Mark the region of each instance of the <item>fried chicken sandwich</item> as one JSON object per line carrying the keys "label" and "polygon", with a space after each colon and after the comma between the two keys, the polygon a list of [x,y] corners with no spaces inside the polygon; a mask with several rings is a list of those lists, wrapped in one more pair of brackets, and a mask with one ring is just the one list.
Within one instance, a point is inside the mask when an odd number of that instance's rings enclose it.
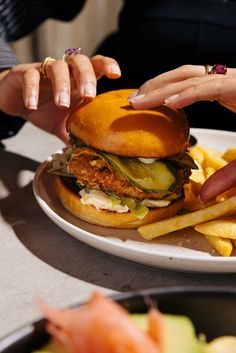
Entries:
{"label": "fried chicken sandwich", "polygon": [[141,225],[174,215],[183,207],[183,186],[188,180],[194,163],[186,152],[189,135],[189,128],[187,119],[182,110],[174,110],[164,105],[151,110],[135,110],[128,104],[128,97],[134,90],[123,89],[98,95],[93,101],[84,104],[71,113],[67,121],[67,129],[70,134],[71,146],[62,153],[53,156],[50,172],[57,174],[55,183],[57,195],[65,208],[75,216],[90,223],[108,227],[121,228],[136,228]]}

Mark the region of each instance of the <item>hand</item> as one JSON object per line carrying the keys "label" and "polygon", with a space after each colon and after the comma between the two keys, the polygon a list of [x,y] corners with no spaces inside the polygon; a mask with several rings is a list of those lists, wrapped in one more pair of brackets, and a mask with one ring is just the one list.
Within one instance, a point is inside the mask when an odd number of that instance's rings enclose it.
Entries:
{"label": "hand", "polygon": [[78,105],[81,101],[94,99],[96,92],[97,79],[105,75],[111,79],[121,77],[120,69],[116,61],[111,58],[97,55],[89,59],[86,55],[81,54],[79,55],[73,55],[68,62],[58,60],[54,60],[49,61],[46,67],[46,71],[47,79],[40,77],[39,70],[41,63],[35,63],[18,65],[9,70],[4,71],[0,73],[0,109],[9,115],[20,116],[30,121],[38,127],[50,133],[54,134],[66,142],[68,141],[65,125],[66,119],[70,111]]}
{"label": "hand", "polygon": [[174,70],[162,74],[148,81],[141,86],[135,96],[130,97],[130,102],[135,109],[148,109],[159,105],[164,104],[174,108],[182,108],[198,101],[205,100],[217,100],[220,104],[234,112],[236,112],[236,69],[227,69],[226,75],[217,74],[205,75],[205,66],[184,65]]}
{"label": "hand", "polygon": [[236,187],[236,159],[235,159],[211,175],[203,184],[200,190],[199,195],[201,201],[205,202],[210,200],[214,198],[218,195],[234,187]]}

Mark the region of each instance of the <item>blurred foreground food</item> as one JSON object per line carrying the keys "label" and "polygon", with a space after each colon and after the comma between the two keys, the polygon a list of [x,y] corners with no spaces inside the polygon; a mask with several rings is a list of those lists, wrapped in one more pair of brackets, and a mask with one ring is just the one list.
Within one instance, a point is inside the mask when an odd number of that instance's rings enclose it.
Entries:
{"label": "blurred foreground food", "polygon": [[41,350],[33,353],[126,353],[224,353],[235,353],[236,341],[236,337],[229,336],[218,338],[209,343],[203,334],[197,335],[193,324],[188,317],[181,315],[161,314],[153,304],[147,313],[130,314],[127,310],[111,299],[105,297],[99,293],[95,293],[87,304],[83,305],[77,309],[69,310],[57,310],[52,308],[45,304],[42,305],[42,311],[48,320],[47,331],[51,334],[53,338],[49,344],[45,346]]}

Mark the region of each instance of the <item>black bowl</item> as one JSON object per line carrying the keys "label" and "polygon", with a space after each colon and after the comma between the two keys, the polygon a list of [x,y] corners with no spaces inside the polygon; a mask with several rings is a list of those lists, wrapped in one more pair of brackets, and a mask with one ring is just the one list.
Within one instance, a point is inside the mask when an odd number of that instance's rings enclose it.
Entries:
{"label": "black bowl", "polygon": [[[157,301],[160,312],[167,313],[187,315],[193,322],[197,333],[204,333],[208,341],[219,336],[226,335],[231,335],[236,336],[236,288],[194,288],[173,287],[169,288],[143,290],[117,295],[111,297],[131,312],[146,312],[148,303]],[[3,339],[0,343],[0,353],[30,353],[32,350],[37,349],[48,341],[49,337],[44,328],[47,321],[43,319],[34,323],[24,327],[16,331]]]}

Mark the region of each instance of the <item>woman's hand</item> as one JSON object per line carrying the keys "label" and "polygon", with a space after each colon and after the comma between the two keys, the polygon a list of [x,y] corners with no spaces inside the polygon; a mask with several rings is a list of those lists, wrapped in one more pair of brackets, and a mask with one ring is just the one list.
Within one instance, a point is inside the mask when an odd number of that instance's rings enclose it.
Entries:
{"label": "woman's hand", "polygon": [[96,90],[97,80],[104,75],[111,79],[121,77],[120,69],[116,61],[111,58],[97,55],[89,59],[86,55],[80,54],[78,55],[70,55],[69,60],[65,61],[55,60],[49,60],[45,68],[47,78],[41,77],[39,71],[42,63],[35,63],[18,65],[9,70],[4,71],[0,73],[0,110],[10,115],[23,117],[42,129],[57,136],[66,142],[69,140],[65,128],[65,121],[71,109],[72,109],[82,101],[93,99],[96,95]]}
{"label": "woman's hand", "polygon": [[174,70],[162,74],[148,81],[141,86],[135,96],[130,97],[130,102],[135,109],[148,109],[159,105],[164,104],[174,108],[182,108],[198,101],[205,100],[216,100],[222,105],[236,113],[236,69],[227,69],[226,75],[216,74],[205,75],[205,66],[184,65]]}

